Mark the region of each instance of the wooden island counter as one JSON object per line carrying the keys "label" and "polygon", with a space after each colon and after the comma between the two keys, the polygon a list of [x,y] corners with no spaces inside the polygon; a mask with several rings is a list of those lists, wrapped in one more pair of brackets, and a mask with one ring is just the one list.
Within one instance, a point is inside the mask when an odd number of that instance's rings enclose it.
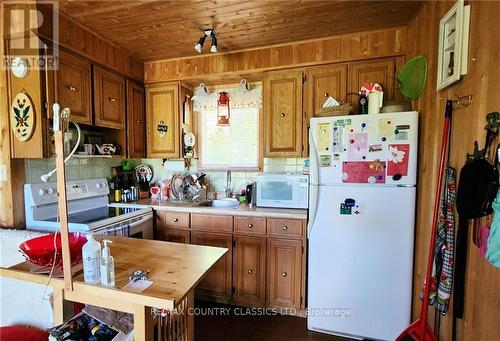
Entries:
{"label": "wooden island counter", "polygon": [[[193,315],[189,313],[189,308],[193,307],[194,295],[194,289],[206,274],[224,255],[229,249],[204,246],[174,243],[141,239],[106,236],[112,243],[110,247],[115,263],[116,287],[110,288],[84,283],[82,274],[73,277],[73,291],[65,290],[64,278],[52,278],[49,285],[53,288],[53,301],[54,325],[63,323],[63,300],[84,303],[134,314],[134,340],[153,340],[153,318],[151,314],[151,307],[165,309],[172,312],[177,309],[178,314],[173,314],[180,320],[176,322],[177,333],[165,332],[167,340],[193,340]],[[28,281],[40,284],[46,284],[49,276],[30,273],[28,262],[24,262],[9,268],[0,268],[0,275],[11,278]],[[154,283],[140,293],[132,293],[121,290],[128,282],[128,278],[133,271],[138,269],[149,270],[148,279]]]}

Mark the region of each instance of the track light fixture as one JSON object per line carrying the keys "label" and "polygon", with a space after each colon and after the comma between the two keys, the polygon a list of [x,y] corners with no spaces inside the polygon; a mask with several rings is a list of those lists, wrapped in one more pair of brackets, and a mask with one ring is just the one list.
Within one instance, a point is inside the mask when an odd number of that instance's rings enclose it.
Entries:
{"label": "track light fixture", "polygon": [[217,52],[217,40],[214,29],[205,29],[204,31],[203,29],[203,34],[200,38],[196,45],[195,44],[194,48],[198,53],[202,53],[202,48],[204,44],[206,37],[211,37],[211,47],[210,52],[215,53]]}

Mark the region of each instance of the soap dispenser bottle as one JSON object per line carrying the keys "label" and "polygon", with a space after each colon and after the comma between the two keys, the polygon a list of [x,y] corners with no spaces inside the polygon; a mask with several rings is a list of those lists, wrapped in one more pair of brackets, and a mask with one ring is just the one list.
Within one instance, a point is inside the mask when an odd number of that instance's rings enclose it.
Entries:
{"label": "soap dispenser bottle", "polygon": [[83,264],[84,278],[84,282],[88,283],[97,284],[100,282],[100,268],[101,248],[101,244],[95,240],[92,233],[86,235],[88,241],[83,245],[82,252]]}
{"label": "soap dispenser bottle", "polygon": [[102,250],[101,262],[100,263],[100,275],[101,285],[109,287],[115,287],[115,275],[114,260],[111,254],[110,249],[108,245],[113,242],[109,240],[103,240],[104,246]]}

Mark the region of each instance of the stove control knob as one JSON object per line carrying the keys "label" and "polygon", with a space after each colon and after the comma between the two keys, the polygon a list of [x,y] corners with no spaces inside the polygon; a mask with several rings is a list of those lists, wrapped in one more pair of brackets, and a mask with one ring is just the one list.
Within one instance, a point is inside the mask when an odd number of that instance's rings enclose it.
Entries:
{"label": "stove control knob", "polygon": [[101,184],[100,183],[96,183],[95,187],[96,185],[96,189],[100,189],[101,188]]}
{"label": "stove control knob", "polygon": [[48,194],[51,195],[55,193],[55,192],[54,188],[48,188],[47,191]]}
{"label": "stove control knob", "polygon": [[107,186],[107,182],[102,182],[101,185],[101,186],[104,190]]}
{"label": "stove control knob", "polygon": [[41,196],[45,195],[45,190],[43,189],[39,189],[38,191],[38,195]]}

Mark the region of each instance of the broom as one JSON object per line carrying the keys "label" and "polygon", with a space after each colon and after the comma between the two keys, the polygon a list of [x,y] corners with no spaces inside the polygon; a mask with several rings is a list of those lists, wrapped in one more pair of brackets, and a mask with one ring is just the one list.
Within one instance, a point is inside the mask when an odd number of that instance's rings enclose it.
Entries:
{"label": "broom", "polygon": [[423,341],[436,341],[437,337],[427,321],[427,316],[429,304],[429,298],[433,265],[435,242],[440,206],[440,202],[445,164],[446,154],[449,141],[449,132],[451,123],[452,107],[453,101],[447,100],[445,112],[445,119],[442,138],[441,147],[439,168],[437,186],[436,188],[431,236],[428,257],[426,276],[424,286],[424,292],[421,312],[419,318],[404,330],[396,339],[396,341],[414,340]]}

